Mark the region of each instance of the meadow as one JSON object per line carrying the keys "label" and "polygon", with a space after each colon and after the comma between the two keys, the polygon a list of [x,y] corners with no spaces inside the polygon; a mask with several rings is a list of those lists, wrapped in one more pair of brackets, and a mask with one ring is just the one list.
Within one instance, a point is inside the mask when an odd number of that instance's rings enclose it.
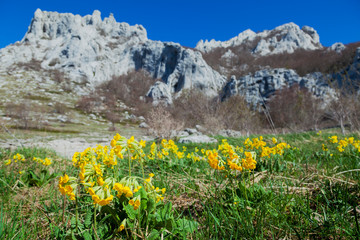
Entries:
{"label": "meadow", "polygon": [[60,157],[50,150],[38,148],[21,148],[11,151],[0,148],[0,239],[359,239],[360,197],[359,187],[360,173],[360,134],[343,135],[331,130],[322,132],[310,132],[294,134],[254,136],[239,138],[217,138],[218,144],[180,144],[170,140],[151,142],[115,135],[108,145],[85,149],[69,159]]}

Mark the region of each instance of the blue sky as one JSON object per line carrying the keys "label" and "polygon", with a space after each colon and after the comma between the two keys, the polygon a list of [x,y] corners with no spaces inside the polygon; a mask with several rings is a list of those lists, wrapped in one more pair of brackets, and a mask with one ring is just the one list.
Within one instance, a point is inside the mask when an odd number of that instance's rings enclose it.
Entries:
{"label": "blue sky", "polygon": [[155,0],[151,1],[135,0],[131,1],[113,0],[82,1],[72,0],[57,1],[53,0],[42,1],[38,0],[0,0],[0,27],[1,31],[0,42],[0,48],[21,40],[26,32],[34,13],[37,8],[48,11],[67,12],[83,15],[91,14],[96,9],[100,10],[103,18],[112,13],[117,21],[132,24],[142,24],[147,30],[149,39],[156,40],[177,42],[185,46],[194,47],[200,39],[228,40],[246,29],[251,29],[255,32],[274,28],[285,23],[294,22],[300,26],[307,25],[316,29],[320,36],[320,42],[327,47],[336,42],[350,43],[360,41],[360,0],[324,1],[311,0],[293,1],[260,0],[246,1],[225,0],[217,1],[199,1],[193,0],[171,1]]}

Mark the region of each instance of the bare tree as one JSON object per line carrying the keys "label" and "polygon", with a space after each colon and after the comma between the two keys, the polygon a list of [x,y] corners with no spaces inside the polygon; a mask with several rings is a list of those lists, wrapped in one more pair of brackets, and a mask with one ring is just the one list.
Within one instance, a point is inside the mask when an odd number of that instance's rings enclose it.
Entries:
{"label": "bare tree", "polygon": [[158,105],[158,106],[151,109],[146,118],[149,126],[149,129],[150,133],[161,139],[170,139],[174,131],[178,131],[182,129],[184,127],[184,123],[182,121],[176,120],[164,106],[160,105]]}

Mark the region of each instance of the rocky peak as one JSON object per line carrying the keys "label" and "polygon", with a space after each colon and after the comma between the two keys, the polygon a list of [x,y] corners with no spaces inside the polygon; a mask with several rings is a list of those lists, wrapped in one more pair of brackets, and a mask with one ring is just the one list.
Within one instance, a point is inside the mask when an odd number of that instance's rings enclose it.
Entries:
{"label": "rocky peak", "polygon": [[256,33],[249,29],[247,29],[239,34],[239,35],[227,41],[217,41],[213,39],[209,41],[205,40],[206,41],[201,40],[197,43],[196,48],[197,49],[203,52],[209,52],[215,48],[222,47],[222,48],[226,48],[240,45],[244,42],[247,41],[251,41],[256,37]]}
{"label": "rocky peak", "polygon": [[249,45],[255,45],[255,48],[251,49],[253,54],[262,56],[266,55],[282,53],[293,53],[297,49],[313,50],[323,48],[319,41],[319,36],[315,30],[309,26],[305,26],[301,29],[297,24],[291,22],[277,27],[272,30],[266,30],[259,33],[255,33],[251,30],[247,30],[241,33],[237,36],[227,41],[222,42],[213,40],[209,41],[200,40],[195,48],[203,52],[209,52],[216,48],[222,47],[223,48],[239,46],[243,44],[253,43]]}
{"label": "rocky peak", "polygon": [[343,43],[339,42],[337,42],[333,44],[326,50],[330,51],[334,51],[338,53],[341,53],[346,47]]}
{"label": "rocky peak", "polygon": [[207,95],[216,95],[225,82],[225,78],[211,68],[204,60],[200,52],[184,48],[177,43],[148,40],[146,30],[140,25],[129,26],[129,24],[117,22],[112,14],[103,20],[99,11],[95,10],[92,15],[81,16],[68,13],[47,12],[38,9],[35,13],[27,32],[22,41],[0,50],[0,67],[5,69],[18,63],[32,63],[41,64],[41,70],[48,71],[56,70],[61,72],[70,79],[71,89],[78,93],[85,89],[91,89],[97,85],[110,80],[114,76],[122,75],[134,70],[144,69],[153,77],[162,80],[151,88],[149,94],[156,100],[164,100],[171,104],[173,94],[179,94],[185,88],[197,87]]}
{"label": "rocky peak", "polygon": [[37,9],[23,41],[28,41],[33,42],[41,40],[53,40],[57,38],[79,38],[83,37],[87,38],[96,36],[97,35],[107,36],[112,38],[127,37],[133,37],[138,38],[137,41],[139,42],[147,40],[147,34],[145,29],[140,25],[131,26],[126,23],[121,23],[117,22],[111,13],[109,17],[102,20],[100,11],[95,10],[92,15],[87,15],[83,17],[69,13],[62,13],[42,11]]}

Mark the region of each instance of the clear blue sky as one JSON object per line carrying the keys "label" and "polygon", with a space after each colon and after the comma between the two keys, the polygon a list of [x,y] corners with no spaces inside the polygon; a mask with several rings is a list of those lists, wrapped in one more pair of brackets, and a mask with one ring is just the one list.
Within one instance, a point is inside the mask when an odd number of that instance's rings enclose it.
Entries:
{"label": "clear blue sky", "polygon": [[103,18],[109,16],[109,13],[113,13],[115,18],[118,22],[127,22],[131,24],[142,24],[147,30],[149,39],[156,40],[177,42],[185,46],[194,47],[200,39],[228,40],[246,29],[251,29],[255,32],[273,28],[288,22],[294,22],[300,26],[307,25],[316,29],[320,36],[320,40],[323,45],[328,46],[336,42],[350,43],[360,41],[360,0],[324,1],[310,0],[288,1],[251,0],[247,1],[233,0],[208,1],[198,0],[167,1],[119,0],[103,0],[91,1],[65,0],[61,1],[53,0],[42,1],[38,0],[0,0],[0,49],[22,39],[30,23],[34,13],[37,8],[48,11],[67,12],[83,15],[91,14],[96,9],[100,10]]}

